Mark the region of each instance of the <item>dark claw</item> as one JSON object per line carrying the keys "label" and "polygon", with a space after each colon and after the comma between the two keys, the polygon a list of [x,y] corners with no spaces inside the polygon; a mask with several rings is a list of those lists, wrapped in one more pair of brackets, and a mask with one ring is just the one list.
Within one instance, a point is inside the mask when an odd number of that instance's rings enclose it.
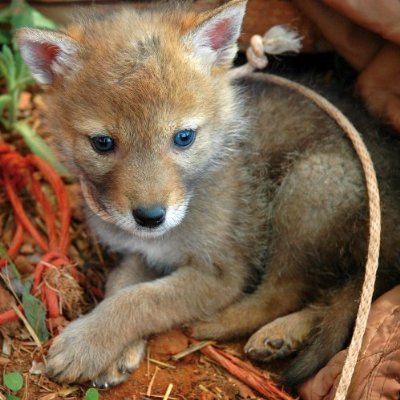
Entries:
{"label": "dark claw", "polygon": [[93,381],[91,385],[100,389],[109,389],[123,382],[124,381],[103,382],[105,383],[96,383],[96,381]]}
{"label": "dark claw", "polygon": [[118,370],[121,374],[131,374],[134,370],[136,368],[127,368],[129,367],[121,366],[123,367],[119,367]]}
{"label": "dark claw", "polygon": [[264,342],[265,344],[265,345],[269,346],[274,349],[277,350],[281,348],[282,348],[283,344],[284,344],[284,340],[282,339],[272,339],[266,338]]}
{"label": "dark claw", "polygon": [[92,386],[100,389],[107,389],[111,386],[110,385],[108,382],[100,383],[95,382],[97,381],[92,381]]}
{"label": "dark claw", "polygon": [[267,349],[261,348],[263,349],[257,348],[251,348],[247,350],[246,353],[250,358],[261,360],[270,356],[271,354],[271,352]]}
{"label": "dark claw", "polygon": [[63,369],[56,373],[55,372],[54,370],[50,370],[46,369],[45,375],[50,379],[56,381],[57,381],[57,378],[61,376],[66,369],[71,365],[72,361],[68,363]]}

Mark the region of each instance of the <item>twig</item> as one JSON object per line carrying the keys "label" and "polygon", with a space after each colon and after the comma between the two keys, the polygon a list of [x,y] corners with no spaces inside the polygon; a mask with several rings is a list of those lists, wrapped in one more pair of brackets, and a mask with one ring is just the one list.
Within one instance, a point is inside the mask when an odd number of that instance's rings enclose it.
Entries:
{"label": "twig", "polygon": [[152,387],[153,385],[157,374],[160,369],[156,365],[154,373],[149,383],[149,385],[146,392],[146,396],[151,396]]}
{"label": "twig", "polygon": [[171,382],[168,386],[168,387],[164,395],[163,400],[168,400],[173,388],[173,384]]}
{"label": "twig", "polygon": [[104,258],[102,252],[98,243],[96,240],[93,240],[95,250],[101,264],[104,266],[105,264]]}
{"label": "twig", "polygon": [[176,367],[170,364],[151,358],[148,358],[148,361],[159,366],[166,368],[172,369],[176,369]]}
{"label": "twig", "polygon": [[29,378],[28,380],[29,374],[25,374],[25,386],[24,391],[23,400],[29,400],[28,394],[29,390]]}
{"label": "twig", "polygon": [[36,346],[33,342],[29,341],[30,342],[26,341],[25,341],[21,343],[23,344],[21,345],[26,346]]}
{"label": "twig", "polygon": [[[140,395],[143,396],[139,398],[142,400],[151,398],[162,399],[163,399],[164,395],[162,395],[152,394],[151,396],[147,396],[145,393],[141,392]],[[170,397],[172,396],[168,397],[168,400],[179,400],[179,398],[177,397]]]}
{"label": "twig", "polygon": [[198,385],[198,386],[201,391],[212,394],[214,393],[211,391],[203,385],[201,384]]}
{"label": "twig", "polygon": [[211,394],[214,397],[212,398],[222,399],[223,397],[218,393],[216,393],[212,391],[203,385],[201,384],[198,385],[199,389],[204,392],[207,393]]}
{"label": "twig", "polygon": [[22,303],[17,295],[14,290],[12,286],[10,278],[8,274],[4,274],[1,272],[0,271],[0,276],[9,290],[10,290],[12,294],[18,303],[22,306]]}
{"label": "twig", "polygon": [[36,344],[40,349],[42,349],[42,345],[37,335],[28,321],[19,309],[14,305],[12,305],[12,307],[15,312],[22,321],[27,329],[32,338]]}
{"label": "twig", "polygon": [[213,341],[206,341],[198,342],[196,341],[186,349],[176,354],[171,357],[172,360],[177,361],[187,356],[188,355],[200,350],[207,346],[209,346],[215,344],[215,342]]}
{"label": "twig", "polygon": [[147,350],[146,353],[147,351],[146,364],[146,377],[149,377],[150,375],[150,351],[149,346],[147,346]]}
{"label": "twig", "polygon": [[[265,396],[271,400],[294,400],[291,396],[278,388],[274,383],[261,374],[262,373],[243,361],[231,355],[228,355],[224,352],[211,346],[206,346],[201,349],[201,352],[205,355],[216,361],[230,373],[241,381]],[[197,341],[191,338],[190,341],[193,343],[197,343]]]}
{"label": "twig", "polygon": [[[252,373],[259,376],[263,379],[269,379],[269,377],[264,373],[247,362],[246,362],[235,356],[226,352],[224,352],[224,356],[234,363],[236,365],[246,370],[250,373]],[[217,351],[222,351],[218,349],[217,349]]]}

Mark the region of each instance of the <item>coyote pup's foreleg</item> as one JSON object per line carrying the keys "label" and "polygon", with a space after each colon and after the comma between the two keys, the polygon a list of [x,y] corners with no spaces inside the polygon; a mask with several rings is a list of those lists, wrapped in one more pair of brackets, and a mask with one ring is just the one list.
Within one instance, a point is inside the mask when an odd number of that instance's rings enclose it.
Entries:
{"label": "coyote pup's foreleg", "polygon": [[212,270],[193,257],[192,262],[181,267],[170,275],[153,281],[127,286],[106,299],[88,315],[80,318],[69,325],[55,340],[49,354],[47,372],[50,377],[61,382],[82,382],[95,379],[100,376],[100,384],[103,384],[102,374],[109,368],[113,369],[114,364],[128,346],[151,334],[167,330],[177,325],[210,315],[233,301],[238,294],[243,283],[237,276],[234,268],[221,271],[216,267]]}
{"label": "coyote pup's foreleg", "polygon": [[[107,388],[123,382],[128,378],[130,373],[138,367],[145,353],[146,341],[144,338],[130,343],[117,358],[112,362],[110,366],[93,381],[94,386]],[[117,267],[111,272],[107,280],[106,287],[106,297],[110,297],[123,288],[156,279],[158,276],[154,271],[147,266],[140,255],[135,254],[128,257]]]}

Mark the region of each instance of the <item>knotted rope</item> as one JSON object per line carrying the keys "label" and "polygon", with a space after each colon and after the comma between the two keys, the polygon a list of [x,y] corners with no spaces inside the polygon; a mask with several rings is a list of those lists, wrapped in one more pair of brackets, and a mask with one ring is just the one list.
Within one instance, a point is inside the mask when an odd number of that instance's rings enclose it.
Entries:
{"label": "knotted rope", "polygon": [[[309,99],[330,116],[343,130],[349,138],[361,163],[364,173],[368,199],[369,213],[369,239],[364,279],[354,331],[337,388],[334,400],[345,400],[350,386],[361,347],[371,306],[374,289],[379,258],[381,229],[381,215],[379,189],[376,175],[370,155],[359,132],[341,111],[326,99],[314,91],[300,84],[281,77],[268,74],[259,74],[258,78],[287,88],[297,92]],[[243,77],[253,72],[257,69],[262,69],[267,66],[268,60],[265,53],[274,54],[290,51],[298,52],[300,48],[300,38],[293,32],[281,26],[272,28],[263,37],[256,35],[251,38],[251,45],[246,52],[248,63],[231,71],[232,78],[238,78]]]}

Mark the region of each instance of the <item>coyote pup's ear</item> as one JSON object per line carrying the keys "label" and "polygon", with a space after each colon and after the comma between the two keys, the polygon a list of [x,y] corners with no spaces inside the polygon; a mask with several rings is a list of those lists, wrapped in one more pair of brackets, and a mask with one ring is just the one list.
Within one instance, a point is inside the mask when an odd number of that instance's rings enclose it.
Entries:
{"label": "coyote pup's ear", "polygon": [[64,75],[70,70],[77,66],[75,62],[77,52],[79,48],[79,44],[75,40],[64,34],[56,32],[37,29],[24,28],[17,31],[16,36],[16,40],[20,48],[22,57],[29,68],[34,78],[38,83],[48,85],[52,84],[56,76]]}
{"label": "coyote pup's ear", "polygon": [[200,23],[185,34],[184,39],[190,42],[194,49],[196,55],[208,65],[219,67],[230,67],[237,51],[237,40],[239,36],[247,1],[245,0],[234,0],[212,11],[205,14]]}

